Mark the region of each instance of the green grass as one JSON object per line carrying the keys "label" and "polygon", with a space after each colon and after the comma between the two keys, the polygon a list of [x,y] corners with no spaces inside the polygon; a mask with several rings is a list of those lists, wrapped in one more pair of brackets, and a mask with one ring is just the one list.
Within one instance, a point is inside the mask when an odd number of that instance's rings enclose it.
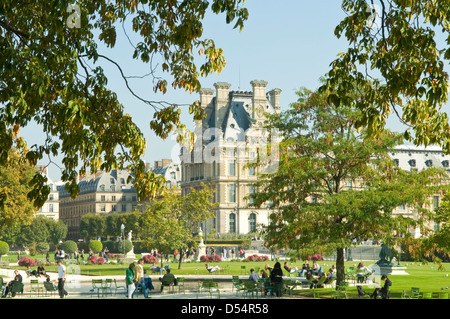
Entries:
{"label": "green grass", "polygon": [[[392,282],[391,293],[391,299],[400,298],[403,290],[409,290],[413,287],[419,287],[421,292],[442,292],[441,288],[450,287],[450,276],[444,276],[450,273],[450,263],[443,263],[444,269],[439,271],[436,263],[405,262],[401,264],[407,267],[406,272],[410,275],[394,275],[388,276]],[[125,271],[129,264],[121,264],[112,263],[101,265],[79,265],[67,266],[69,272],[95,276],[96,275],[108,276],[119,275],[125,275]],[[229,275],[249,275],[251,268],[258,268],[263,269],[266,264],[273,266],[276,261],[260,262],[226,261],[210,264],[214,265],[218,265],[226,270],[218,274]],[[183,262],[180,269],[178,269],[178,263],[170,262],[164,262],[163,265],[169,264],[172,271],[176,276],[189,275],[211,275],[205,268],[205,263],[197,262]],[[332,297],[331,288],[321,288],[316,290],[319,292],[320,297]],[[47,271],[52,272],[57,272],[57,265],[53,263],[44,266]],[[302,289],[298,294],[302,296],[312,297],[312,290],[306,289]],[[358,298],[356,287],[349,288],[350,298]],[[323,261],[319,263],[326,271],[334,261]],[[357,261],[345,262],[345,268],[357,265]],[[364,287],[365,293],[372,293],[374,288]],[[290,266],[300,267],[302,263],[300,260]],[[369,266],[374,262],[366,261],[364,265]],[[11,268],[24,270],[26,267],[13,267]],[[444,292],[450,292],[447,288]],[[146,265],[146,270],[150,266]]]}

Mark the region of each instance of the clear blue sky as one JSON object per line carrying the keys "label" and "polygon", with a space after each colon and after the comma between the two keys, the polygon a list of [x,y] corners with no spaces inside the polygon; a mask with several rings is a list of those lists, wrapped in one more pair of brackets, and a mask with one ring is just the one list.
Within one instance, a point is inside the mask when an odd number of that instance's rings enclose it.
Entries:
{"label": "clear blue sky", "polygon": [[[302,86],[312,89],[318,88],[318,81],[329,69],[329,65],[336,57],[337,53],[344,51],[348,45],[344,39],[339,40],[334,35],[334,29],[344,16],[340,6],[341,1],[331,0],[312,1],[304,0],[247,0],[245,5],[249,11],[249,17],[242,32],[225,23],[225,16],[210,14],[204,22],[204,38],[214,38],[216,46],[223,48],[227,63],[225,69],[218,75],[211,75],[201,80],[202,87],[213,88],[214,82],[227,82],[231,84],[231,90],[251,90],[250,80],[264,80],[268,82],[267,90],[278,88],[282,90],[281,97],[282,110],[297,100],[295,92]],[[148,146],[145,159],[153,165],[153,161],[165,158],[177,159],[178,148],[173,138],[163,141],[152,133],[149,126],[153,113],[151,108],[137,99],[128,92],[117,70],[110,66],[107,70],[111,89],[117,92],[121,102],[145,135]],[[152,84],[148,78],[130,81],[134,91],[145,99],[154,100],[162,100],[179,104],[188,105],[199,98],[198,94],[190,94],[182,90],[170,90],[163,96],[153,94]],[[142,75],[148,72],[148,67],[131,59],[133,49],[119,30],[118,42],[113,51],[104,52],[121,64],[127,75]],[[20,131],[30,146],[45,141],[38,127],[31,126]],[[59,169],[54,165],[49,165],[49,176],[57,181],[60,177]],[[182,107],[184,113],[183,120],[191,129],[194,125],[186,107]],[[54,158],[55,163],[60,163],[60,158]],[[47,164],[48,160],[43,160],[40,164]]]}

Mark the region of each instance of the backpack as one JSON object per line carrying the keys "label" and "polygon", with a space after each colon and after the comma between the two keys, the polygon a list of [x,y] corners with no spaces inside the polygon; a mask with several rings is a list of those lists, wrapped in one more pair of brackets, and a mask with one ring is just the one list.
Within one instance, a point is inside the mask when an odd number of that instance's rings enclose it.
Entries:
{"label": "backpack", "polygon": [[365,292],[362,287],[363,286],[358,285],[357,288],[358,294],[359,296],[363,296],[367,294]]}

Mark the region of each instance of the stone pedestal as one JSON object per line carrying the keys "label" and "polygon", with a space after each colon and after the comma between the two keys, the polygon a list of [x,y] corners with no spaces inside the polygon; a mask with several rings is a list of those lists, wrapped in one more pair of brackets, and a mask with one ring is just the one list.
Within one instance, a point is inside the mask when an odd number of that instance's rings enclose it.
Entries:
{"label": "stone pedestal", "polygon": [[374,270],[374,275],[409,275],[406,271],[405,272],[406,268],[405,266],[389,263],[391,264],[385,264],[379,263],[381,264],[375,264],[370,267]]}

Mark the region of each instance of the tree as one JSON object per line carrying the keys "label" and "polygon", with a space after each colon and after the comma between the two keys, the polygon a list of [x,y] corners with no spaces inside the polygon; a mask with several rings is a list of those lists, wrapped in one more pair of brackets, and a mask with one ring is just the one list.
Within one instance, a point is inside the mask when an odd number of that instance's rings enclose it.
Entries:
{"label": "tree", "polygon": [[214,216],[213,211],[214,204],[211,203],[212,197],[212,191],[205,187],[201,190],[197,190],[193,189],[187,194],[181,197],[178,190],[170,190],[167,195],[151,202],[143,213],[140,233],[143,245],[149,249],[157,249],[163,255],[175,250],[180,251],[180,259],[179,268],[181,268],[181,264],[185,251],[196,247],[196,236],[200,223],[205,221]]}
{"label": "tree", "polygon": [[[360,118],[360,111],[341,105],[337,107],[329,103],[329,95],[301,88],[298,92],[299,99],[297,103],[293,103],[288,111],[270,116],[268,124],[270,131],[275,128],[283,136],[279,146],[280,158],[278,170],[271,174],[263,174],[255,185],[258,191],[253,196],[256,207],[270,203],[271,211],[268,225],[262,228],[269,247],[279,249],[288,248],[299,252],[300,256],[315,253],[336,253],[337,282],[344,280],[344,249],[351,246],[353,241],[358,238],[372,238],[386,242],[391,246],[396,245],[399,240],[412,239],[408,227],[419,227],[427,225],[428,218],[422,217],[418,220],[402,217],[394,217],[392,213],[394,209],[404,203],[408,203],[417,209],[419,215],[430,216],[426,206],[428,196],[438,188],[433,185],[443,172],[433,170],[412,174],[404,172],[395,167],[387,152],[401,142],[401,136],[385,130],[377,139],[367,139],[364,131],[355,131],[353,124]],[[405,236],[393,236],[400,233]]]}
{"label": "tree", "polygon": [[0,241],[0,262],[2,257],[2,256],[7,254],[9,251],[9,246],[6,242],[2,241]]}
{"label": "tree", "polygon": [[29,187],[28,185],[32,182],[33,176],[37,171],[28,165],[24,159],[18,153],[11,150],[7,154],[7,158],[0,167],[0,236],[3,236],[5,231],[13,229],[17,226],[25,224],[30,224],[36,210],[32,203],[28,198]]}
{"label": "tree", "polygon": [[[334,30],[338,38],[345,37],[349,44],[348,50],[339,54],[333,62],[327,76],[327,82],[322,89],[334,91],[329,97],[335,105],[353,106],[361,111],[361,118],[354,123],[357,128],[365,128],[370,137],[382,134],[388,117],[392,114],[406,125],[404,137],[418,145],[441,145],[446,153],[450,153],[450,129],[447,113],[441,108],[448,102],[449,78],[446,67],[450,58],[450,25],[448,0],[431,1],[423,0],[411,1],[389,0],[342,0],[342,8],[347,15]],[[354,86],[360,94],[360,99],[354,100],[351,93]]]}
{"label": "tree", "polygon": [[[118,36],[117,28],[123,29],[126,37],[131,43],[130,57],[147,66],[153,91],[165,93],[169,84],[165,76],[173,79],[171,85],[175,88],[197,93],[200,88],[199,77],[221,71],[225,64],[222,49],[216,47],[213,39],[204,39],[202,21],[208,11],[226,16],[226,23],[232,23],[241,29],[248,16],[247,8],[240,7],[244,0],[214,0],[210,3],[202,0],[177,1],[155,0],[94,0],[79,2],[73,0],[55,1],[50,0],[22,3],[6,0],[0,3],[0,45],[2,52],[0,59],[0,164],[6,164],[9,150],[15,145],[33,166],[41,159],[61,153],[63,157],[62,180],[68,182],[65,187],[74,198],[79,192],[76,180],[77,176],[89,171],[94,173],[99,169],[107,171],[113,168],[127,168],[135,174],[135,187],[140,199],[157,194],[164,181],[151,171],[146,172],[143,157],[146,144],[142,133],[124,109],[116,94],[108,88],[108,80],[101,63],[107,63],[118,68],[126,86],[137,99],[147,104],[155,112],[149,126],[159,137],[166,138],[175,128],[184,127],[180,120],[180,110],[177,105],[140,96],[133,91],[121,64],[103,52],[115,47]],[[28,148],[24,139],[18,136],[19,128],[29,125],[33,121],[41,126],[47,137],[45,143]],[[33,182],[33,197],[35,205],[39,207],[47,196],[40,196],[46,179],[37,178]],[[197,101],[190,106],[190,111],[195,119],[199,119],[203,113]],[[138,38],[137,43],[132,43],[129,34],[134,33]],[[100,49],[101,44],[107,48]]]}
{"label": "tree", "polygon": [[104,233],[105,225],[105,218],[97,214],[93,213],[87,213],[81,217],[79,229],[81,237],[88,238],[88,239],[102,237]]}
{"label": "tree", "polygon": [[62,248],[65,253],[70,255],[74,253],[77,249],[77,244],[73,241],[69,240],[64,242],[63,241]]}
{"label": "tree", "polygon": [[68,226],[61,220],[57,220],[57,221],[50,218],[46,221],[48,222],[49,232],[49,242],[54,244],[56,247],[59,243],[59,242],[66,238],[68,231]]}

